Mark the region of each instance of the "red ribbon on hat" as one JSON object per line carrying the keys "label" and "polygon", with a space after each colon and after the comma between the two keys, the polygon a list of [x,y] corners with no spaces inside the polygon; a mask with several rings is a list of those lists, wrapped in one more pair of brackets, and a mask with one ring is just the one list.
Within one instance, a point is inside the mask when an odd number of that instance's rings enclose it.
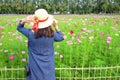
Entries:
{"label": "red ribbon on hat", "polygon": [[33,29],[36,33],[38,30],[38,26],[39,22],[46,22],[44,21],[48,20],[48,16],[47,18],[43,20],[39,20],[35,22],[32,28],[32,31]]}

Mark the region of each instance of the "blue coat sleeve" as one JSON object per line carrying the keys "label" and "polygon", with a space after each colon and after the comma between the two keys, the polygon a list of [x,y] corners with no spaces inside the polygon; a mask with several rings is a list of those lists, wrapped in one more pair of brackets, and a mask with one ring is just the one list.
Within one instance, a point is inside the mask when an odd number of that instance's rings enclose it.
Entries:
{"label": "blue coat sleeve", "polygon": [[58,31],[54,33],[54,41],[58,42],[64,40],[62,33],[59,31]]}
{"label": "blue coat sleeve", "polygon": [[21,20],[18,24],[17,29],[18,31],[27,37],[29,36],[29,33],[30,29],[24,28],[24,24],[19,23],[21,22]]}

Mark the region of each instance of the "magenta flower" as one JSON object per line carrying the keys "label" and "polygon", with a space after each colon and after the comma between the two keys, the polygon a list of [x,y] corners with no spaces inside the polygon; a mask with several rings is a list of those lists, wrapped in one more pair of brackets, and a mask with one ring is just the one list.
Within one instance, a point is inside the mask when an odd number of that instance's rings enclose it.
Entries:
{"label": "magenta flower", "polygon": [[14,60],[14,55],[12,55],[8,58],[11,60]]}

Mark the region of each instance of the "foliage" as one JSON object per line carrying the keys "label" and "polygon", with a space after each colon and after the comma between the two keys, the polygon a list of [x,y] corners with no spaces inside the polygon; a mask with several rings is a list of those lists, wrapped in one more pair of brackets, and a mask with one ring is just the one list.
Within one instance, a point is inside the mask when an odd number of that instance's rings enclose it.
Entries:
{"label": "foliage", "polygon": [[63,14],[81,14],[96,13],[120,13],[120,1],[118,0],[0,0],[0,13],[3,14],[13,13],[20,14],[29,14],[34,13],[35,10],[39,8],[44,8],[48,10],[50,12],[48,13]]}

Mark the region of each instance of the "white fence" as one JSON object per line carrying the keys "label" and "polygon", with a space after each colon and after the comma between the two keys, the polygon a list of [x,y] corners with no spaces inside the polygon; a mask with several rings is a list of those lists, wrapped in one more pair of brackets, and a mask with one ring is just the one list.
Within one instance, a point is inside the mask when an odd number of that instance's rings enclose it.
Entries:
{"label": "white fence", "polygon": [[[89,67],[73,68],[56,68],[56,80],[120,80],[120,66],[113,66],[111,67]],[[23,68],[18,68],[20,67],[16,68],[8,68],[4,67],[6,68],[1,68],[0,71],[0,80],[25,80],[25,69]]]}

